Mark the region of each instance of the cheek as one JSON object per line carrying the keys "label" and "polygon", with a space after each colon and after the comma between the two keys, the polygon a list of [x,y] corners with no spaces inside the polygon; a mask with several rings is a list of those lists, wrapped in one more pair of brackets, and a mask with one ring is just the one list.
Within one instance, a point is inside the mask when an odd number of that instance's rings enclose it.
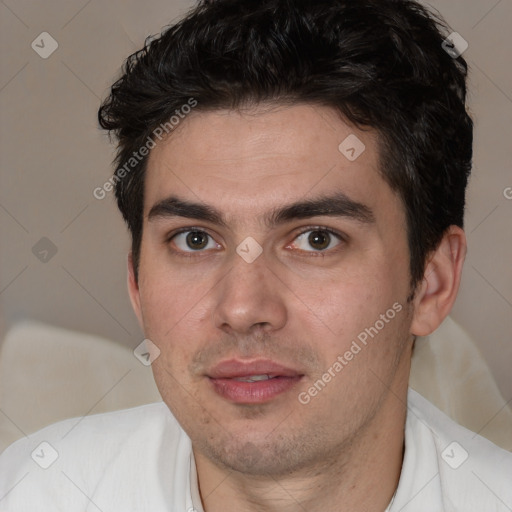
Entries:
{"label": "cheek", "polygon": [[[378,323],[377,327],[381,327],[381,323],[385,322],[386,328],[397,314],[392,305],[396,303],[402,304],[404,295],[396,285],[397,281],[390,272],[384,273],[381,268],[365,266],[365,268],[344,272],[340,272],[315,281],[316,286],[312,286],[313,280],[305,283],[296,278],[293,286],[302,303],[316,316],[325,334],[321,345],[335,351],[343,350],[360,333]],[[384,314],[384,320],[380,319]]]}
{"label": "cheek", "polygon": [[163,257],[159,256],[152,259],[149,256],[142,267],[141,280],[139,288],[145,323],[153,329],[157,328],[160,335],[180,327],[180,323],[184,322],[189,326],[194,324],[190,322],[201,310],[201,304],[211,286],[204,274],[194,273],[189,272],[185,273],[180,269],[166,265]]}
{"label": "cheek", "polygon": [[210,322],[211,312],[207,311],[206,304],[208,295],[204,280],[187,279],[185,284],[183,277],[173,273],[156,273],[152,275],[146,273],[140,284],[140,293],[144,324],[145,336],[155,343],[161,351],[159,362],[167,369],[177,375],[185,375],[190,356],[197,348],[198,341],[205,338],[206,323]]}
{"label": "cheek", "polygon": [[[199,286],[185,286],[177,277],[167,274],[164,279],[163,275],[146,276],[140,287],[144,322],[145,336],[157,345],[160,350],[160,355],[151,366],[156,384],[162,397],[175,413],[181,410],[195,409],[201,401],[191,379],[188,368],[192,358],[199,348],[200,341],[208,337],[205,326],[210,318],[203,305],[204,295]],[[200,407],[196,412],[199,418],[202,412]],[[183,422],[188,418],[179,417]]]}

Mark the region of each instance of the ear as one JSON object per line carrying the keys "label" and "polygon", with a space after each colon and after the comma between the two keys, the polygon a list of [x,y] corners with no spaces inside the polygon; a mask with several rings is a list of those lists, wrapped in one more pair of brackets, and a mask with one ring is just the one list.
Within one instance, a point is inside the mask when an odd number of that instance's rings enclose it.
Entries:
{"label": "ear", "polygon": [[129,295],[132,307],[137,317],[140,326],[142,330],[144,330],[143,325],[142,313],[140,301],[140,296],[139,287],[137,282],[135,278],[135,272],[133,264],[133,256],[132,251],[129,251],[127,259],[127,283]]}
{"label": "ear", "polygon": [[411,328],[411,334],[418,336],[425,336],[435,331],[452,309],[458,292],[467,247],[465,233],[460,227],[452,225],[446,231],[438,247],[431,255],[426,266],[423,280],[418,289],[414,301],[414,313]]}

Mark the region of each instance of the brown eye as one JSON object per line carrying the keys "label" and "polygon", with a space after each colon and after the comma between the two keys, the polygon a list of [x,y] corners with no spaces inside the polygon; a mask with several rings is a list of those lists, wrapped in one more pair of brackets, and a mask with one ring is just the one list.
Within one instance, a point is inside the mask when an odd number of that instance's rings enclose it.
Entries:
{"label": "brown eye", "polygon": [[218,249],[221,247],[215,241],[211,235],[204,231],[197,229],[192,229],[190,230],[184,230],[174,235],[170,240],[173,246],[178,249],[179,252],[187,253],[198,252],[205,252],[211,249]]}
{"label": "brown eye", "polygon": [[326,228],[318,228],[314,229],[310,229],[299,234],[295,239],[293,243],[293,248],[312,253],[317,252],[325,252],[338,246],[343,240],[342,236],[337,234]]}
{"label": "brown eye", "polygon": [[308,237],[308,241],[312,248],[317,250],[321,250],[325,249],[329,246],[331,239],[331,235],[327,232],[318,230],[316,231],[311,231]]}
{"label": "brown eye", "polygon": [[187,234],[186,239],[186,243],[189,248],[195,250],[203,249],[208,243],[208,236],[206,233],[199,231],[192,231]]}

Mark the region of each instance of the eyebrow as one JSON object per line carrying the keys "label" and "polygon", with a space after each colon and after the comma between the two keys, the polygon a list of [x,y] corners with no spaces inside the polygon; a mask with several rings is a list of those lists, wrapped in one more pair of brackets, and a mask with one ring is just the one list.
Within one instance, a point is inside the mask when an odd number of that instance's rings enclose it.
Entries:
{"label": "eyebrow", "polygon": [[[271,227],[294,220],[305,219],[318,216],[343,217],[363,223],[370,224],[375,222],[375,217],[371,209],[362,203],[353,200],[341,192],[332,195],[300,201],[274,209],[267,213],[264,218],[265,224]],[[184,200],[174,196],[170,196],[154,204],[148,214],[148,221],[164,218],[180,217],[206,221],[222,226],[227,227],[227,223],[220,211],[209,205]]]}

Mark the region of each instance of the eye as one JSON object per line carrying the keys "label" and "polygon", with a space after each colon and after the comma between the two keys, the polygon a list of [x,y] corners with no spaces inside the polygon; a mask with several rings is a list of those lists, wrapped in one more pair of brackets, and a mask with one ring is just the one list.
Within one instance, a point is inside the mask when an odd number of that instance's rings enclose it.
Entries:
{"label": "eye", "polygon": [[171,237],[170,239],[178,249],[179,251],[188,252],[194,252],[201,251],[204,249],[213,249],[221,247],[216,243],[210,235],[204,231],[195,229],[193,230],[186,230],[178,233]]}
{"label": "eye", "polygon": [[341,236],[326,228],[314,228],[306,231],[297,236],[292,244],[294,248],[309,252],[319,252],[334,248],[340,244],[342,240]]}

